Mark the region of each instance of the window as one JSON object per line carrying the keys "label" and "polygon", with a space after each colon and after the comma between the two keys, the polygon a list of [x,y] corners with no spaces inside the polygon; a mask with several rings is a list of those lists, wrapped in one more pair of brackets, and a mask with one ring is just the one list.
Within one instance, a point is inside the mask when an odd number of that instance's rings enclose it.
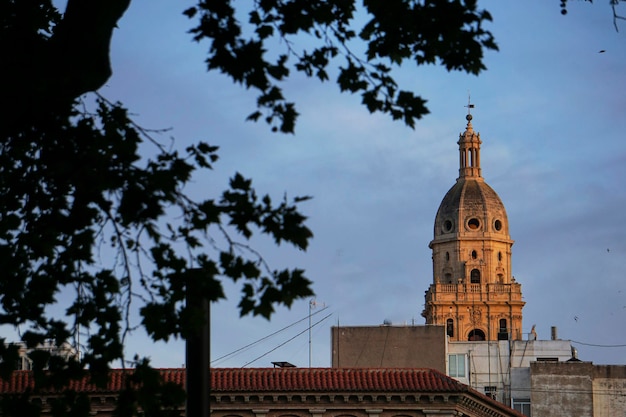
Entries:
{"label": "window", "polygon": [[486,395],[494,400],[498,399],[497,398],[497,387],[495,386],[486,386],[485,385],[484,390],[485,395]]}
{"label": "window", "polygon": [[446,326],[446,330],[447,336],[452,337],[454,337],[454,326],[453,319],[447,319]]}
{"label": "window", "polygon": [[475,230],[479,229],[480,225],[480,223],[478,219],[476,218],[472,218],[467,222],[469,229],[474,230]]}
{"label": "window", "polygon": [[531,406],[530,399],[526,398],[520,399],[515,399],[514,397],[513,402],[513,409],[523,414],[528,417],[531,417]]}
{"label": "window", "polygon": [[449,252],[446,252],[445,257],[446,261],[449,261],[450,260],[450,256]]}
{"label": "window", "polygon": [[476,259],[477,257],[477,253],[474,249],[471,253],[471,257],[472,259]]}
{"label": "window", "polygon": [[478,329],[475,329],[471,330],[468,336],[468,341],[485,341],[485,334],[482,330]]}
{"label": "window", "polygon": [[20,356],[15,363],[15,368],[13,369],[20,370],[31,370],[32,366],[32,362],[26,357],[24,356]]}
{"label": "window", "polygon": [[508,336],[507,321],[506,319],[500,319],[499,321],[498,340],[508,340]]}
{"label": "window", "polygon": [[465,354],[449,354],[449,376],[454,377],[466,377],[465,364]]}
{"label": "window", "polygon": [[556,357],[537,357],[536,360],[538,362],[557,362],[560,360]]}
{"label": "window", "polygon": [[480,284],[480,271],[477,269],[473,269],[470,274],[470,283],[475,284]]}

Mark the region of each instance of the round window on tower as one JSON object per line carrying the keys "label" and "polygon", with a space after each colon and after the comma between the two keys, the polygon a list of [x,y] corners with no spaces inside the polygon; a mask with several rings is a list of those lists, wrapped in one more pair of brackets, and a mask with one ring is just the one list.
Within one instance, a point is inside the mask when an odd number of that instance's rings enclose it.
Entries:
{"label": "round window on tower", "polygon": [[498,219],[497,218],[494,222],[494,227],[496,231],[501,231],[502,227],[502,222]]}
{"label": "round window on tower", "polygon": [[467,223],[468,228],[471,230],[478,230],[480,227],[480,221],[476,218],[470,218]]}
{"label": "round window on tower", "polygon": [[448,233],[452,231],[453,227],[453,222],[449,219],[448,219],[444,221],[442,229],[444,233]]}

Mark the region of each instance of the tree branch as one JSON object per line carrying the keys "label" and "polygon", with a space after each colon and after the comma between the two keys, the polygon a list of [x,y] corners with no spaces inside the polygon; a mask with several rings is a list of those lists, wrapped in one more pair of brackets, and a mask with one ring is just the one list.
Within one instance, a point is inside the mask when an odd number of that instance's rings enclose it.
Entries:
{"label": "tree branch", "polygon": [[112,73],[109,55],[113,29],[117,27],[117,23],[127,9],[131,0],[69,0],[62,20],[57,27],[51,40],[49,57],[58,90],[72,99],[77,97],[87,92],[98,90],[108,80]]}

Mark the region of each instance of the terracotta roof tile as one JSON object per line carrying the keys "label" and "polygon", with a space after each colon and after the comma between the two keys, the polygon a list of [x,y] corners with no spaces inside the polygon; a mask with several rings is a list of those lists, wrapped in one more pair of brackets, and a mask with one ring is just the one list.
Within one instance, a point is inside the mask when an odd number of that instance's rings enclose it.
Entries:
{"label": "terracotta roof tile", "polygon": [[[126,375],[130,374],[132,370],[115,369],[110,371],[109,377],[109,381],[106,388],[99,388],[90,381],[89,377],[73,381],[70,383],[68,388],[81,392],[117,392],[123,388]],[[6,380],[0,379],[0,393],[20,393],[34,386],[34,380],[30,371],[14,371],[10,380]],[[184,385],[185,377],[185,369],[161,369],[160,372],[166,382],[172,382]]]}
{"label": "terracotta roof tile", "polygon": [[[463,392],[468,390],[467,386],[435,370],[429,369],[331,368],[212,368],[211,373],[211,390],[216,392],[241,391],[327,391],[344,392],[348,391],[433,392]],[[109,382],[106,388],[98,388],[86,378],[71,383],[69,388],[82,392],[115,392],[123,388],[125,376],[133,370],[111,370]],[[0,380],[0,393],[20,393],[33,386],[32,372],[26,371],[15,371],[9,381]],[[160,372],[165,381],[185,385],[185,369],[161,369]]]}
{"label": "terracotta roof tile", "polygon": [[[472,396],[481,398],[492,406],[505,411],[505,415],[524,416],[434,369],[370,368],[212,368],[211,373],[211,390],[216,393],[221,392],[227,394],[234,392],[272,392],[270,391],[337,393],[346,392],[431,393],[467,393]],[[106,388],[98,388],[86,378],[72,383],[69,387],[78,391],[96,394],[101,393],[115,393],[123,388],[125,376],[131,373],[133,369],[125,370],[117,369],[111,371],[109,382]],[[0,380],[0,394],[20,393],[33,386],[32,372],[27,371],[15,371],[10,380]],[[159,369],[164,381],[185,385],[186,370],[182,369]]]}
{"label": "terracotta roof tile", "polygon": [[332,368],[241,368],[235,369],[224,368],[211,370],[212,391],[393,391],[447,391],[467,391],[467,386],[435,370],[425,369]]}

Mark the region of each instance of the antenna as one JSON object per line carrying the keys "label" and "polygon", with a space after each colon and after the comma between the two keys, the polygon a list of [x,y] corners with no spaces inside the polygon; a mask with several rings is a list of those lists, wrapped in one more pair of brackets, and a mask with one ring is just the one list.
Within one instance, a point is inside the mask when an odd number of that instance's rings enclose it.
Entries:
{"label": "antenna", "polygon": [[308,317],[309,321],[308,330],[309,355],[309,368],[311,368],[312,356],[312,339],[311,332],[312,326],[311,322],[312,310],[315,306],[322,305],[322,307],[325,307],[325,303],[318,303],[315,299],[311,299],[309,303],[309,313]]}

